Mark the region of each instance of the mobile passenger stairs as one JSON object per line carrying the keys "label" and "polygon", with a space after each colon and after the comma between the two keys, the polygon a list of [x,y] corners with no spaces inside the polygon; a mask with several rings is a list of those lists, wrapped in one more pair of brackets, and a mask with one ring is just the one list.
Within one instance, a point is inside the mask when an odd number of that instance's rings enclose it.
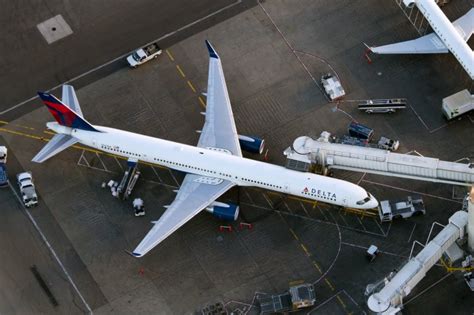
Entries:
{"label": "mobile passenger stairs", "polygon": [[117,188],[117,192],[118,196],[122,196],[122,199],[125,200],[130,196],[136,184],[141,173],[138,169],[138,159],[129,159],[127,162],[128,169],[125,172],[120,183]]}

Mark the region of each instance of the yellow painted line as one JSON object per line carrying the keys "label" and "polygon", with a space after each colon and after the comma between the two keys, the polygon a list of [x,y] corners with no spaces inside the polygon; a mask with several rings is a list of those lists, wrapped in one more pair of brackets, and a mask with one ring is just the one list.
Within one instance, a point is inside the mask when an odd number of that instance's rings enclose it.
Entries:
{"label": "yellow painted line", "polygon": [[15,125],[15,126],[30,130],[35,130],[35,128],[27,126],[21,125]]}
{"label": "yellow painted line", "polygon": [[167,48],[166,50],[165,50],[167,54],[171,61],[174,61],[174,58],[171,53]]}
{"label": "yellow painted line", "polygon": [[299,240],[298,236],[296,234],[293,229],[289,228],[290,231],[293,236],[296,240]]}
{"label": "yellow painted line", "polygon": [[181,76],[184,78],[186,77],[183,71],[179,65],[176,65],[176,67]]}
{"label": "yellow painted line", "polygon": [[201,96],[198,97],[200,103],[204,109],[205,107],[206,109],[206,104],[202,98]]}
{"label": "yellow painted line", "polygon": [[50,131],[43,131],[43,133],[52,135],[56,135],[57,134]]}
{"label": "yellow painted line", "polygon": [[336,290],[335,289],[333,285],[331,283],[326,277],[325,280],[325,281],[328,286],[329,286],[332,291]]}
{"label": "yellow painted line", "polygon": [[28,134],[17,131],[12,130],[4,128],[0,128],[0,132],[1,131],[9,133],[26,137],[38,140],[47,141],[49,141],[49,139],[46,139],[42,137]]}
{"label": "yellow painted line", "polygon": [[313,260],[312,262],[313,264],[320,273],[322,273],[322,271],[319,265],[316,261]]}
{"label": "yellow painted line", "polygon": [[303,250],[307,255],[308,256],[310,256],[311,255],[307,248],[306,248],[304,244],[300,243],[300,245]]}
{"label": "yellow painted line", "polygon": [[300,285],[298,284],[303,284],[305,281],[301,279],[302,280],[296,280],[289,282],[289,285],[291,286]]}
{"label": "yellow painted line", "polygon": [[196,90],[192,84],[188,79],[187,82],[188,85],[195,94],[196,92]]}
{"label": "yellow painted line", "polygon": [[[36,129],[28,126],[27,126],[15,124],[14,126],[23,128],[25,129],[34,130]],[[0,124],[2,124],[6,125],[10,124],[9,122],[0,120]]]}
{"label": "yellow painted line", "polygon": [[337,296],[336,296],[340,304],[341,304],[344,309],[346,309],[346,306],[344,302],[340,297],[338,294]]}
{"label": "yellow painted line", "polygon": [[[46,142],[50,141],[50,138],[46,138],[39,136],[29,134],[4,128],[0,128],[0,132],[4,132],[33,139],[42,141]],[[125,160],[128,160],[128,158],[121,156],[97,150],[82,146],[78,145],[73,145],[72,147],[76,149],[84,150],[93,153],[95,153],[111,157],[114,157]],[[139,163],[145,165],[152,166],[164,169],[169,169],[166,167],[158,164],[150,163],[142,161],[139,161]]]}

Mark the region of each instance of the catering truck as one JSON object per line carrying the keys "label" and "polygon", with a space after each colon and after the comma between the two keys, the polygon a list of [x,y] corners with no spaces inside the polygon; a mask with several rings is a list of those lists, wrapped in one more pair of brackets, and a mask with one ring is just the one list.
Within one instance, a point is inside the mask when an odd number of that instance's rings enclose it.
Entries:
{"label": "catering truck", "polygon": [[149,60],[157,58],[158,56],[162,54],[162,50],[161,49],[156,42],[155,42],[137,50],[127,57],[127,62],[129,63],[130,67],[135,68],[144,63],[149,61]]}

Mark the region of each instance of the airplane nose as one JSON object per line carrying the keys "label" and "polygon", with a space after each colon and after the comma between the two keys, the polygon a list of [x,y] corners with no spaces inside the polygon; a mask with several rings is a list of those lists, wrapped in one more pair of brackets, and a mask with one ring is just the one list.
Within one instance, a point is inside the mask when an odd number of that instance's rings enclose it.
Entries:
{"label": "airplane nose", "polygon": [[369,195],[371,199],[371,200],[367,202],[366,207],[367,205],[367,209],[370,209],[378,207],[379,203],[377,199],[371,194],[369,192]]}

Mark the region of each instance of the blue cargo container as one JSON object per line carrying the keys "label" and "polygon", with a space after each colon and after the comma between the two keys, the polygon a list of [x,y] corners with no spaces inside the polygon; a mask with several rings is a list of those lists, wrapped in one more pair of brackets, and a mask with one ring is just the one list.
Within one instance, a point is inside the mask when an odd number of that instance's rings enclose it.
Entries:
{"label": "blue cargo container", "polygon": [[0,164],[0,187],[6,187],[8,184],[8,180],[6,168],[5,164],[1,163]]}
{"label": "blue cargo container", "polygon": [[370,141],[373,136],[374,130],[368,127],[361,124],[355,122],[351,122],[348,128],[348,131],[351,137],[354,137],[367,140],[368,141]]}

